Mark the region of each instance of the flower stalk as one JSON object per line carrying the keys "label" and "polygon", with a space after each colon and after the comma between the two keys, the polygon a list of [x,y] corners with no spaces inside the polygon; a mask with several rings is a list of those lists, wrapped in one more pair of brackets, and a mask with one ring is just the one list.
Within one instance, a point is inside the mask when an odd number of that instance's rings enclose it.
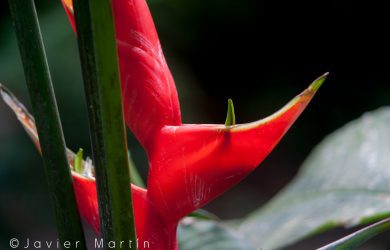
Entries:
{"label": "flower stalk", "polygon": [[48,186],[51,202],[54,208],[59,239],[62,245],[65,241],[78,242],[78,249],[86,249],[82,227],[77,207],[68,161],[66,155],[65,142],[61,125],[48,65],[46,57],[35,6],[33,0],[9,0],[9,4],[13,21],[15,28],[27,84],[36,120],[36,124],[41,145],[41,149],[44,162],[46,178]]}
{"label": "flower stalk", "polygon": [[78,41],[88,108],[93,154],[95,166],[99,207],[101,233],[105,241],[112,241],[119,242],[125,240],[136,242],[131,192],[129,188],[130,182],[129,159],[128,160],[125,129],[123,115],[122,102],[115,36],[111,3],[109,0],[93,1],[76,0],[74,4],[75,23],[78,35]]}

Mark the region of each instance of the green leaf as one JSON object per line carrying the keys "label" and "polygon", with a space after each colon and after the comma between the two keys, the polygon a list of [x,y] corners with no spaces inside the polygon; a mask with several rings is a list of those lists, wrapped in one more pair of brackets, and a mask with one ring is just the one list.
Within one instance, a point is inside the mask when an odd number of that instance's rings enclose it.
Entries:
{"label": "green leaf", "polygon": [[220,220],[216,215],[203,209],[197,209],[197,210],[189,214],[188,217],[197,218],[197,219],[210,220],[216,220],[216,221]]}
{"label": "green leaf", "polygon": [[236,120],[234,107],[232,99],[228,99],[228,107],[227,114],[225,122],[225,126],[231,126],[236,124]]}
{"label": "green leaf", "polygon": [[223,224],[212,220],[199,220],[192,218],[186,218],[179,224],[178,233],[178,241],[180,250],[213,250],[217,249],[230,250],[254,250],[256,249],[237,232]]}
{"label": "green leaf", "polygon": [[276,249],[293,243],[307,236],[339,226],[353,226],[373,221],[390,216],[390,108],[384,108],[365,114],[361,118],[346,125],[329,136],[319,145],[315,149],[305,162],[301,170],[293,182],[281,192],[269,203],[264,207],[248,216],[240,226],[240,231],[257,246],[266,249]]}
{"label": "green leaf", "polygon": [[336,250],[355,249],[363,244],[368,240],[379,234],[387,231],[390,230],[390,219],[385,219],[351,234],[343,238],[325,246],[318,249],[319,250]]}

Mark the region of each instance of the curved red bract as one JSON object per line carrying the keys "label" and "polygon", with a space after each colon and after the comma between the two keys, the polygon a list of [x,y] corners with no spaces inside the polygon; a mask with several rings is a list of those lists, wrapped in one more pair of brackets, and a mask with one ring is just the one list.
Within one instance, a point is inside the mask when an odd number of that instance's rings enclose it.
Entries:
{"label": "curved red bract", "polygon": [[[325,77],[321,77],[274,115],[256,122],[231,126],[204,124],[182,125],[178,98],[174,81],[165,60],[152,18],[145,0],[112,0],[122,86],[123,103],[126,123],[146,150],[150,164],[147,190],[131,185],[132,190],[137,237],[141,240],[150,242],[150,249],[163,250],[177,249],[176,230],[179,220],[196,209],[201,207],[236,184],[257,167],[272,150],[308,104]],[[74,178],[77,201],[82,215],[95,230],[99,232],[98,208],[95,181],[74,174]],[[73,12],[71,1],[62,0],[73,26],[74,25]],[[139,249],[145,249],[140,244]]]}
{"label": "curved red bract", "polygon": [[[155,211],[154,206],[149,203],[146,190],[131,184],[133,204],[137,234],[137,238],[139,245],[138,249],[143,249],[146,245],[145,249],[177,249],[176,234],[176,223],[165,223],[162,219],[157,211]],[[73,183],[78,207],[81,215],[94,230],[96,233],[100,234],[100,228],[98,206],[96,186],[95,180],[93,179],[86,178],[72,171]]]}

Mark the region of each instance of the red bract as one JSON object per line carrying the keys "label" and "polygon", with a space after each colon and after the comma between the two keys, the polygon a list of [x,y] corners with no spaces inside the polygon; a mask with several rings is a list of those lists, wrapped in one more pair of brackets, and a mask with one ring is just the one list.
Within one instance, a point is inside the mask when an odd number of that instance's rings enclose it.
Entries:
{"label": "red bract", "polygon": [[[177,249],[176,234],[176,224],[172,222],[170,223],[165,223],[148,199],[146,190],[131,184],[133,200],[133,205],[137,234],[138,244],[138,249]],[[91,178],[87,178],[79,174],[72,171],[72,175],[74,182],[74,188],[77,202],[81,215],[98,234],[100,232],[100,228],[98,206],[97,193],[95,179]]]}
{"label": "red bract", "polygon": [[[182,124],[177,93],[174,82],[163,55],[160,43],[147,5],[144,0],[112,0],[116,33],[126,123],[146,150],[150,164],[147,191],[132,185],[137,236],[141,241],[149,241],[152,249],[170,250],[176,248],[176,228],[179,220],[191,212],[207,203],[236,184],[252,171],[271,151],[304,109],[325,79],[325,75],[319,78],[306,90],[273,115],[257,122],[232,126],[195,124],[188,125]],[[99,232],[97,200],[95,182],[75,174],[74,178],[77,199],[82,215]],[[73,26],[74,25],[72,1],[62,0]],[[142,243],[139,248],[143,249]]]}

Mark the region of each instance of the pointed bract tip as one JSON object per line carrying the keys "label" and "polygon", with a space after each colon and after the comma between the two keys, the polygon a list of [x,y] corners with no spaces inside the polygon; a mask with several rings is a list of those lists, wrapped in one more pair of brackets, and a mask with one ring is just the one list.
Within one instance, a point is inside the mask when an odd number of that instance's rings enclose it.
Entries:
{"label": "pointed bract tip", "polygon": [[13,94],[12,94],[10,90],[0,83],[0,96],[6,104],[12,107],[12,100],[16,99],[15,98]]}
{"label": "pointed bract tip", "polygon": [[234,106],[233,102],[231,98],[229,98],[228,101],[228,107],[227,114],[225,122],[225,126],[231,126],[236,124],[236,120],[235,115]]}
{"label": "pointed bract tip", "polygon": [[5,90],[3,85],[0,81],[0,93],[3,93]]}
{"label": "pointed bract tip", "polygon": [[2,83],[0,83],[0,95],[2,98],[4,90]]}
{"label": "pointed bract tip", "polygon": [[322,85],[327,78],[327,77],[329,74],[329,72],[326,72],[315,80],[313,82],[309,87],[309,90],[316,92]]}
{"label": "pointed bract tip", "polygon": [[0,93],[4,95],[14,96],[13,95],[11,92],[6,86],[1,83],[0,84]]}
{"label": "pointed bract tip", "polygon": [[6,91],[3,85],[2,84],[1,82],[0,84],[0,99],[3,99],[6,103],[5,97],[5,93]]}
{"label": "pointed bract tip", "polygon": [[71,0],[63,0],[64,3],[66,7],[72,14],[74,13],[73,8],[73,1]]}

